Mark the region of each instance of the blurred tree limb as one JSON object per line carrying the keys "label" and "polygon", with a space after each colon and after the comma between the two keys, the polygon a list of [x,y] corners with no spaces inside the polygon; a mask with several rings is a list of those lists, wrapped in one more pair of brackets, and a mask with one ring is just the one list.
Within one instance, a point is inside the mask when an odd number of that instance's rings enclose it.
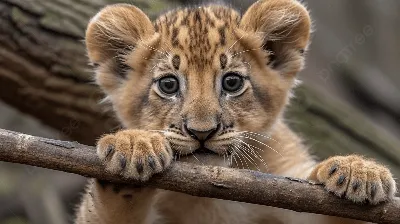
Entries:
{"label": "blurred tree limb", "polygon": [[[112,129],[118,127],[118,123],[107,114],[103,113],[104,109],[97,104],[102,97],[98,87],[94,85],[86,56],[84,44],[84,32],[89,19],[102,7],[108,4],[122,1],[110,0],[76,0],[72,1],[14,0],[0,1],[0,99],[26,113],[34,116],[53,128],[60,130],[63,135],[86,144],[92,144],[99,135]],[[128,2],[134,3],[153,17],[168,4],[164,1],[126,0]]]}
{"label": "blurred tree limb", "polygon": [[[53,205],[55,200],[69,204],[74,205],[79,201],[81,196],[78,192],[82,191],[86,183],[85,179],[77,176],[73,178],[69,175],[63,174],[52,172],[40,173],[38,176],[28,172],[23,178],[19,184],[17,189],[13,192],[8,193],[0,197],[0,223],[4,220],[14,217],[27,217],[30,224],[43,224],[48,223],[52,224],[56,223],[58,224],[68,220],[65,216],[65,214],[61,215],[56,213],[60,212],[64,209]],[[57,208],[56,212],[51,212],[48,208]],[[51,217],[56,217],[56,219],[65,218],[55,222]],[[27,169],[32,169],[32,167],[28,167]]]}
{"label": "blurred tree limb", "polygon": [[[277,207],[295,211],[322,214],[379,223],[396,224],[400,223],[400,199],[398,198],[391,202],[375,206],[363,205],[358,205],[346,200],[341,199],[325,191],[322,186],[312,184],[303,180],[273,176],[255,171],[206,166],[200,166],[176,161],[169,170],[152,178],[146,185],[153,187],[180,192],[195,196],[223,199]],[[18,163],[68,172],[118,183],[141,184],[133,180],[125,179],[105,172],[103,167],[97,156],[94,148],[77,143],[41,138],[0,129],[0,161]]]}

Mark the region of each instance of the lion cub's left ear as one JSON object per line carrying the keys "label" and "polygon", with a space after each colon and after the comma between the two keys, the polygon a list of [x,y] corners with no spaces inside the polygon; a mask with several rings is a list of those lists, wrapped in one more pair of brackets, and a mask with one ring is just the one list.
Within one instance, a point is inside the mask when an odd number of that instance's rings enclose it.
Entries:
{"label": "lion cub's left ear", "polygon": [[[284,76],[293,78],[301,69],[304,63],[304,59],[303,54],[308,45],[311,31],[311,20],[308,11],[302,4],[295,0],[260,0],[251,6],[243,16],[240,25],[244,39],[245,44],[250,45],[246,47],[257,47],[262,46],[269,56],[260,60],[271,68],[276,70]],[[245,38],[255,36],[260,38]],[[249,32],[253,35],[247,35]]]}

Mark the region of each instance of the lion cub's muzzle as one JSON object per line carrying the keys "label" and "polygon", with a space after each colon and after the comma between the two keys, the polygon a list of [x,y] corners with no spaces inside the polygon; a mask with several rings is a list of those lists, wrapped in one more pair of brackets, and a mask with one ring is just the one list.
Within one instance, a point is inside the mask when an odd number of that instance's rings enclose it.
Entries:
{"label": "lion cub's muzzle", "polygon": [[217,124],[217,125],[209,129],[204,131],[202,130],[197,130],[192,128],[188,128],[188,127],[185,123],[183,127],[183,128],[186,133],[193,138],[201,142],[204,142],[210,139],[220,130],[221,124]]}
{"label": "lion cub's muzzle", "polygon": [[199,150],[207,151],[209,151],[204,148],[204,143],[212,138],[222,131],[222,124],[220,123],[218,123],[210,128],[201,130],[188,126],[186,122],[183,125],[183,132],[195,140],[196,140],[200,143],[200,147]]}

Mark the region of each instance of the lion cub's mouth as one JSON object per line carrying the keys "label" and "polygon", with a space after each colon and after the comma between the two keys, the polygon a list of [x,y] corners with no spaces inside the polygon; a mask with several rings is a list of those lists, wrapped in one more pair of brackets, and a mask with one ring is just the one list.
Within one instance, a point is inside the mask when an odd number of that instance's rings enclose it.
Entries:
{"label": "lion cub's mouth", "polygon": [[181,157],[178,161],[193,163],[199,165],[208,165],[217,166],[230,167],[231,165],[230,161],[229,160],[226,156],[221,155],[206,148],[200,148],[191,153]]}
{"label": "lion cub's mouth", "polygon": [[202,147],[198,149],[193,152],[193,154],[209,154],[218,155],[217,153],[211,150],[204,147]]}
{"label": "lion cub's mouth", "polygon": [[197,164],[202,165],[209,165],[229,167],[232,160],[233,148],[234,148],[232,140],[236,135],[234,131],[226,131],[226,130],[216,134],[215,136],[209,139],[203,141],[192,137],[186,134],[180,130],[174,129],[170,129],[165,132],[167,138],[170,142],[173,150],[175,154],[175,159],[179,161],[188,162]]}

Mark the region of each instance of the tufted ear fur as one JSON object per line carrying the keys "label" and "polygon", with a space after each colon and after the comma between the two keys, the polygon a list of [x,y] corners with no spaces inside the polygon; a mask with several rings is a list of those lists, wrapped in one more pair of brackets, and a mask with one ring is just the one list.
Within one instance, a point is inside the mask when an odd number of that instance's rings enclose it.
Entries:
{"label": "tufted ear fur", "polygon": [[92,18],[88,25],[86,33],[86,44],[90,60],[94,63],[101,63],[108,59],[116,56],[129,47],[135,47],[138,41],[155,33],[154,28],[150,20],[141,10],[134,6],[126,4],[116,4],[105,7]]}
{"label": "tufted ear fur", "polygon": [[[155,34],[155,29],[149,18],[139,9],[133,5],[125,4],[116,4],[105,7],[92,18],[88,25],[86,32],[86,39],[85,39],[88,55],[91,62],[98,67],[96,74],[96,81],[108,94],[112,93],[121,83],[126,77],[126,70],[131,68],[129,64],[126,60],[128,55],[134,50],[137,50],[138,46],[154,38]],[[145,55],[140,55],[144,57]]]}
{"label": "tufted ear fur", "polygon": [[[257,36],[257,40],[249,38],[243,38],[248,47],[260,47],[267,53],[268,57],[262,61],[270,67],[286,77],[294,77],[304,64],[304,59],[303,54],[308,45],[311,31],[311,21],[307,9],[300,3],[296,0],[259,0],[251,6],[243,16],[240,23],[240,27],[244,36]],[[245,35],[250,33],[255,35]]]}

